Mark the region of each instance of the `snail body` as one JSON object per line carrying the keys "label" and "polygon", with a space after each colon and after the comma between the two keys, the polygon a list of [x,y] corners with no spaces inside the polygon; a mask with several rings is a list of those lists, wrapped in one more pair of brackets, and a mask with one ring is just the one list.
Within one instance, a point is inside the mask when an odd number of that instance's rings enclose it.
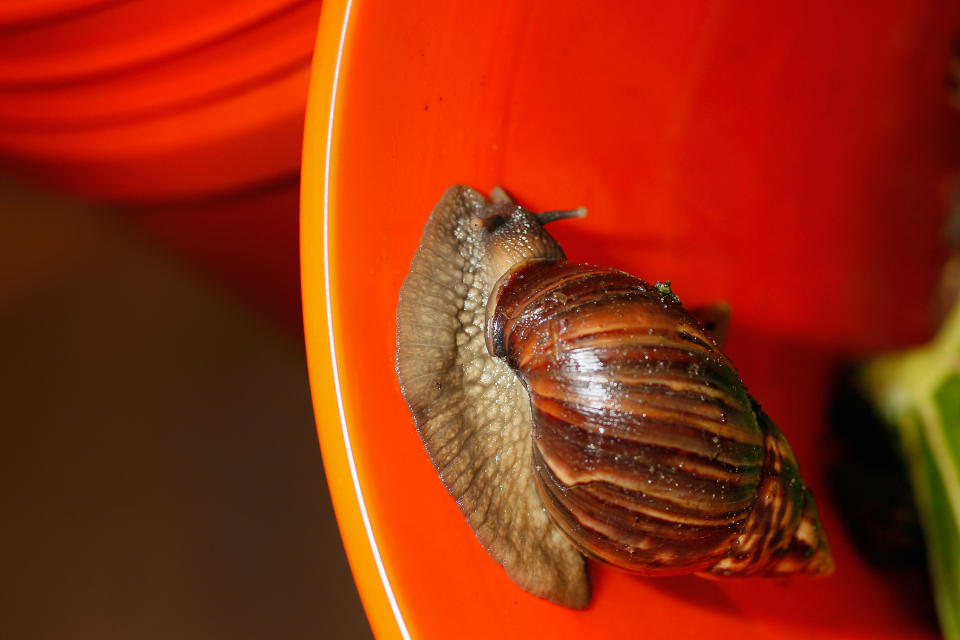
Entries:
{"label": "snail body", "polygon": [[750,396],[734,368],[713,339],[664,284],[652,284],[617,270],[569,262],[543,225],[556,219],[582,215],[582,210],[531,214],[496,189],[490,202],[472,188],[453,186],[434,210],[403,287],[398,308],[397,369],[402,391],[432,460],[481,542],[522,588],[566,606],[583,607],[589,602],[589,581],[583,555],[644,575],[691,573],[719,576],[818,574],[832,571],[832,561],[812,496],[799,475],[796,459],[781,433]]}

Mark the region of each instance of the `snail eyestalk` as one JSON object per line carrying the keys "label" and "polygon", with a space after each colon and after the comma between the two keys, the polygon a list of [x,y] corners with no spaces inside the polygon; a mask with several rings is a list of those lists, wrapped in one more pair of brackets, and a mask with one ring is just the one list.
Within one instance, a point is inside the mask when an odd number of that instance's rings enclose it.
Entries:
{"label": "snail eyestalk", "polygon": [[536,219],[542,226],[552,222],[562,219],[575,218],[584,218],[587,214],[587,210],[584,206],[579,208],[568,210],[562,210],[541,212],[534,214]]}
{"label": "snail eyestalk", "polygon": [[491,190],[490,197],[491,204],[512,204],[516,201],[500,186],[496,186]]}

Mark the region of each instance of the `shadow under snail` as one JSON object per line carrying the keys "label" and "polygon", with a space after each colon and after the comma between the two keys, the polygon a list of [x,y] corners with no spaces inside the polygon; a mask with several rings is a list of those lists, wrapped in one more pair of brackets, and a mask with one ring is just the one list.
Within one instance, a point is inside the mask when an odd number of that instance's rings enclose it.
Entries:
{"label": "shadow under snail", "polygon": [[531,214],[497,187],[489,200],[470,187],[451,186],[433,210],[401,290],[398,307],[396,368],[403,395],[434,466],[483,546],[521,588],[562,605],[583,609],[591,600],[586,556],[641,575],[764,576],[829,573],[834,566],[812,495],[799,475],[797,461],[784,437],[751,396],[715,340],[663,283],[651,284],[618,270],[568,262],[558,243],[543,228],[559,218],[584,216],[584,209]]}

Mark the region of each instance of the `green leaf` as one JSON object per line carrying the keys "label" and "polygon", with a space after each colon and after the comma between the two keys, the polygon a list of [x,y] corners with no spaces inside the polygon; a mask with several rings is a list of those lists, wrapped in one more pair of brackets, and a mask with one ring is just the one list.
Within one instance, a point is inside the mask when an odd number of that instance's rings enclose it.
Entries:
{"label": "green leaf", "polygon": [[884,356],[867,363],[861,372],[862,389],[894,431],[907,464],[925,534],[937,608],[944,637],[950,640],[960,640],[960,301],[935,339],[927,346],[904,353]]}
{"label": "green leaf", "polygon": [[925,438],[921,438],[922,449],[914,480],[921,516],[924,520],[931,575],[934,583],[934,593],[944,637],[952,640],[960,637],[960,621],[957,616],[960,603],[960,571],[958,567],[958,543],[960,539],[955,517],[952,513],[942,477]]}

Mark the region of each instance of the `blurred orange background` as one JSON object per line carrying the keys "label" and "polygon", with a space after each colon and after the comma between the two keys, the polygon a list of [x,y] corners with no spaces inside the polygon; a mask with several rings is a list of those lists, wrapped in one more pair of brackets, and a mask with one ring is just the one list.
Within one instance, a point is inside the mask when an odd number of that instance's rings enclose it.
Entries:
{"label": "blurred orange background", "polygon": [[301,330],[298,248],[299,167],[307,84],[321,2],[315,0],[7,0],[0,4],[0,331],[0,418],[7,456],[0,468],[3,513],[0,601],[3,635],[10,638],[266,638],[371,637],[343,552],[328,496],[309,398]]}

